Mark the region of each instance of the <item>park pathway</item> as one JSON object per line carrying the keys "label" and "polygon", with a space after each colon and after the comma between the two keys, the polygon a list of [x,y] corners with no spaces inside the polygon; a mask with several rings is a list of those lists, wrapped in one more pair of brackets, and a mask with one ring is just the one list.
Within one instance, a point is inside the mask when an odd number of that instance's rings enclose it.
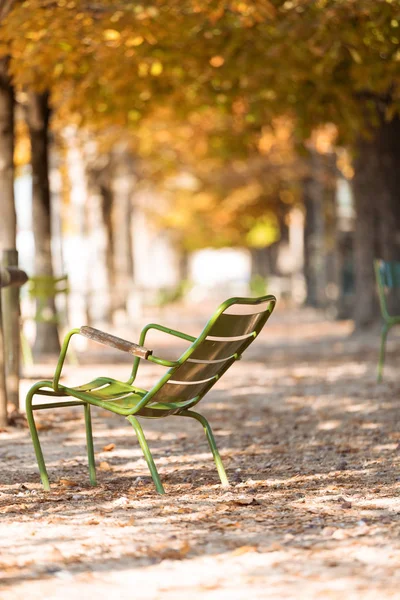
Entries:
{"label": "park pathway", "polygon": [[[40,434],[52,484],[51,493],[42,493],[28,430],[23,425],[0,432],[0,596],[3,600],[93,598],[100,600],[176,600],[313,599],[380,600],[400,597],[400,383],[397,369],[400,341],[394,334],[389,343],[385,383],[375,383],[378,335],[351,336],[351,323],[331,323],[311,312],[277,313],[244,358],[231,369],[200,407],[212,424],[232,486],[222,490],[200,426],[179,418],[142,422],[168,495],[157,496],[131,427],[122,417],[94,410],[94,433],[99,486],[91,489],[88,484],[82,411],[76,408],[40,413]],[[118,355],[93,348],[81,367],[67,366],[67,378],[78,381],[106,372],[122,378],[129,368]],[[158,375],[157,366],[143,365],[142,380],[144,387]],[[33,381],[23,380],[24,391]]]}

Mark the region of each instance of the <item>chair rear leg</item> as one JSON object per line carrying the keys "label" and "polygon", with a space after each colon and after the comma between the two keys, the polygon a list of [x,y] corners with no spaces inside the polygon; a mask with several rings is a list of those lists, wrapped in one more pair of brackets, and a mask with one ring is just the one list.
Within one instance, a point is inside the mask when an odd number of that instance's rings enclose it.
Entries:
{"label": "chair rear leg", "polygon": [[96,486],[97,484],[96,477],[96,473],[94,451],[92,431],[90,404],[84,404],[84,410],[86,433],[87,447],[89,470],[89,479],[91,485]]}
{"label": "chair rear leg", "polygon": [[33,397],[40,387],[35,385],[28,392],[26,400],[26,413],[33,444],[36,457],[38,464],[41,480],[45,491],[50,491],[50,487],[49,480],[41,447],[33,414],[32,403]]}
{"label": "chair rear leg", "polygon": [[140,445],[151,474],[154,483],[159,494],[166,494],[162,484],[155,464],[151,453],[149,448],[141,426],[137,418],[131,415],[126,418],[131,424],[134,428]]}
{"label": "chair rear leg", "polygon": [[379,357],[378,368],[377,381],[381,383],[383,376],[383,371],[385,359],[385,353],[386,341],[387,337],[390,327],[385,323],[383,326],[381,336],[380,352]]}
{"label": "chair rear leg", "polygon": [[211,427],[208,422],[206,418],[198,413],[188,410],[180,412],[178,416],[185,416],[190,417],[195,419],[201,423],[204,429],[215,463],[222,485],[226,487],[230,485],[218,450],[216,444],[214,436]]}

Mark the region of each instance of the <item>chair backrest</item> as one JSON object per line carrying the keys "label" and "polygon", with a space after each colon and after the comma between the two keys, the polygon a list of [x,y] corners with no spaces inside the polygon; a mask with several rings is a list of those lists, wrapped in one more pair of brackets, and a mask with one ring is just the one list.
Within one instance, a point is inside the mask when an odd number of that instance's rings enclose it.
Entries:
{"label": "chair backrest", "polygon": [[196,403],[203,397],[230,366],[241,357],[242,353],[252,342],[260,332],[274,309],[276,301],[275,296],[270,295],[257,298],[233,298],[226,301],[219,307],[208,322],[199,336],[184,353],[179,360],[179,365],[170,369],[149,393],[149,402],[182,402],[192,405]]}
{"label": "chair backrest", "polygon": [[393,261],[375,260],[374,263],[375,274],[377,283],[379,299],[381,310],[384,317],[387,318],[394,313],[400,314],[400,302],[399,298],[400,286],[400,262]]}

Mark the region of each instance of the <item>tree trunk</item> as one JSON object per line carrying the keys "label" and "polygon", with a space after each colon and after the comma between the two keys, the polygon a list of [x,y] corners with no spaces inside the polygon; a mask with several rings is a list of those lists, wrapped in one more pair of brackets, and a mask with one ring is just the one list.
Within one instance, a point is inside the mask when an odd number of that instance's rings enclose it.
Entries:
{"label": "tree trunk", "polygon": [[305,210],[304,239],[304,269],[307,289],[306,304],[315,307],[332,307],[337,299],[339,282],[337,249],[336,245],[337,237],[337,219],[335,189],[336,174],[335,157],[331,154],[321,154],[311,148],[309,155],[309,174],[303,183],[303,198]]}
{"label": "tree trunk", "polygon": [[252,278],[256,277],[263,278],[265,281],[270,273],[270,261],[269,250],[266,246],[262,248],[250,248],[251,258],[251,274]]}
{"label": "tree trunk", "polygon": [[111,209],[109,193],[106,189],[103,170],[109,167],[100,162],[94,150],[87,147],[85,153],[87,190],[86,217],[88,243],[88,298],[87,307],[88,323],[101,326],[109,324],[112,318],[112,310],[110,293],[112,284],[112,251],[110,246],[111,238],[111,220],[110,213]]}
{"label": "tree trunk", "polygon": [[190,278],[190,254],[182,244],[177,245],[177,254],[178,258],[177,262],[178,280],[178,285],[184,282],[188,282]]}
{"label": "tree trunk", "polygon": [[[0,257],[3,250],[16,250],[16,216],[14,196],[14,92],[8,74],[8,58],[0,58],[0,182],[1,204],[0,233]],[[18,375],[13,368],[16,364],[9,364],[14,357],[18,363],[18,358],[11,352],[13,348],[6,347],[2,329],[2,314],[0,309],[0,426],[5,426],[7,422],[7,409],[6,372],[8,377],[13,376],[7,383],[13,382],[13,391],[10,398],[18,408]],[[18,297],[18,290],[12,290],[11,294],[14,298]],[[20,325],[13,323],[14,327]]]}
{"label": "tree trunk", "polygon": [[399,206],[400,186],[400,121],[398,117],[387,123],[381,115],[379,127],[371,131],[370,137],[358,139],[354,165],[355,173],[353,180],[356,213],[355,236],[355,281],[356,303],[354,309],[354,317],[357,328],[364,328],[378,318],[373,263],[374,258],[382,258],[386,260],[400,260],[400,211]]}
{"label": "tree trunk", "polygon": [[7,74],[8,58],[0,58],[0,179],[1,201],[0,238],[0,250],[16,248],[16,216],[14,198],[14,164],[13,160],[14,148],[14,92]]}
{"label": "tree trunk", "polygon": [[309,154],[309,176],[304,180],[303,185],[304,206],[306,210],[304,237],[305,259],[305,272],[307,291],[306,304],[315,307],[320,307],[324,305],[325,300],[326,277],[324,260],[325,256],[324,246],[325,244],[325,234],[323,170],[322,158],[315,150],[311,150]]}
{"label": "tree trunk", "polygon": [[7,394],[6,383],[5,362],[4,341],[2,325],[2,318],[1,297],[0,293],[0,428],[6,427],[8,423],[7,412]]}
{"label": "tree trunk", "polygon": [[317,286],[318,286],[316,270],[314,265],[315,247],[314,249],[315,239],[315,207],[310,192],[311,180],[308,178],[303,181],[303,201],[305,213],[304,228],[304,274],[306,286],[306,298],[305,302],[307,306],[317,307],[317,299]]}
{"label": "tree trunk", "polygon": [[[31,146],[32,188],[33,231],[35,246],[35,275],[53,278],[52,254],[51,249],[51,210],[49,180],[49,121],[50,117],[49,98],[47,93],[40,94],[29,93],[26,108],[26,118],[30,136]],[[55,297],[51,296],[46,301],[45,316],[50,320],[36,323],[36,335],[33,352],[36,357],[43,355],[58,353],[60,348],[56,318]]]}
{"label": "tree trunk", "polygon": [[114,198],[118,200],[113,202],[112,209],[113,255],[114,288],[113,295],[113,309],[127,314],[128,300],[133,288],[133,252],[131,227],[132,213],[132,197],[135,180],[132,157],[123,149],[114,156],[112,191]]}
{"label": "tree trunk", "polygon": [[118,232],[114,237],[112,214],[113,210],[113,196],[108,178],[107,181],[102,180],[99,186],[99,189],[101,197],[101,213],[103,221],[105,234],[105,265],[107,273],[108,291],[110,298],[111,313],[113,313],[115,306],[116,273],[114,267],[114,239],[118,236]]}

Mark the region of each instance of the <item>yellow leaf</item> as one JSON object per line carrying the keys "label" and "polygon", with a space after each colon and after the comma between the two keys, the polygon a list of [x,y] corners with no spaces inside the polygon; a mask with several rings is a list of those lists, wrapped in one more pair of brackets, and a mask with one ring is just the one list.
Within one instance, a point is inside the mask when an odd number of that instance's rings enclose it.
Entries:
{"label": "yellow leaf", "polygon": [[141,36],[137,36],[135,37],[131,37],[126,40],[125,45],[128,47],[134,47],[139,46],[144,42],[144,38]]}
{"label": "yellow leaf", "polygon": [[151,75],[155,76],[159,76],[162,72],[163,70],[163,66],[161,62],[159,61],[154,61],[156,62],[152,63],[150,70]]}
{"label": "yellow leaf", "polygon": [[59,77],[57,76],[61,75],[64,69],[64,64],[62,63],[57,63],[54,68],[53,71],[54,76]]}
{"label": "yellow leaf", "polygon": [[128,111],[128,119],[131,121],[137,121],[139,120],[141,116],[140,112],[134,109]]}
{"label": "yellow leaf", "polygon": [[140,62],[138,66],[138,73],[139,77],[146,77],[149,71],[149,66],[148,64],[144,62]]}
{"label": "yellow leaf", "polygon": [[218,68],[220,67],[224,64],[225,60],[222,56],[217,55],[213,57],[212,57],[209,62],[210,62],[210,65],[216,68]]}
{"label": "yellow leaf", "polygon": [[358,52],[358,51],[353,48],[349,48],[350,55],[351,55],[355,63],[356,62],[358,64],[362,64],[362,58]]}
{"label": "yellow leaf", "polygon": [[103,36],[105,40],[110,41],[115,41],[120,39],[120,34],[117,30],[113,29],[107,29],[103,32]]}

